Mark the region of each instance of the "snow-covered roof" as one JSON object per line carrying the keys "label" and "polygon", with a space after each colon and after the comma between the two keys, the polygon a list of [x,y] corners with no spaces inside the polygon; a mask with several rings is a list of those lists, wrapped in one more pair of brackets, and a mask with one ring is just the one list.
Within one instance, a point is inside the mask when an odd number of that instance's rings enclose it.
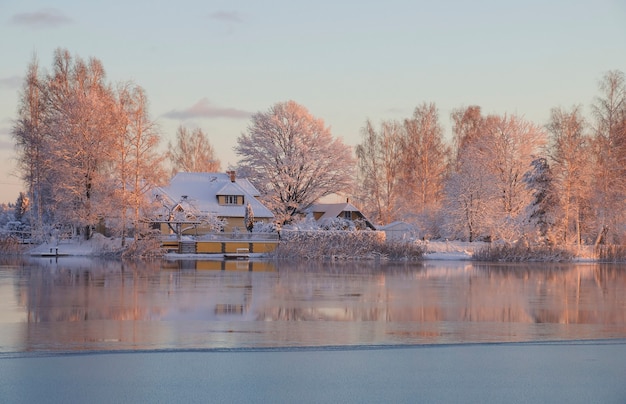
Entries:
{"label": "snow-covered roof", "polygon": [[[250,202],[255,218],[273,218],[273,213],[255,198],[261,194],[246,178],[237,178],[232,183],[230,175],[223,173],[192,173],[182,172],[175,175],[170,182],[169,186],[159,188],[154,192],[161,195],[165,199],[169,201],[169,205],[173,206],[183,201],[181,205],[184,209],[187,203],[196,210],[203,214],[211,214],[222,217],[244,217],[246,204]],[[244,205],[219,205],[217,195],[235,195],[244,197]]]}
{"label": "snow-covered roof", "polygon": [[364,219],[367,226],[372,229],[375,229],[375,226],[364,216],[360,210],[349,202],[343,203],[322,203],[314,204],[306,211],[309,213],[323,213],[317,220],[332,219],[336,218],[343,212],[356,212]]}
{"label": "snow-covered roof", "polygon": [[223,187],[216,192],[216,195],[236,195],[241,196],[241,195],[245,196],[245,194],[243,188],[239,185],[235,183],[229,181],[227,184],[223,185]]}
{"label": "snow-covered roof", "polygon": [[389,231],[393,230],[397,231],[404,230],[417,230],[417,227],[415,225],[411,224],[401,221],[394,221],[394,222],[387,224],[383,226],[378,226],[378,230]]}
{"label": "snow-covered roof", "polygon": [[356,212],[360,212],[358,208],[351,204],[347,202],[345,203],[322,203],[314,204],[307,210],[313,213],[323,213],[319,220],[328,218],[331,219],[338,217],[341,213],[345,211]]}

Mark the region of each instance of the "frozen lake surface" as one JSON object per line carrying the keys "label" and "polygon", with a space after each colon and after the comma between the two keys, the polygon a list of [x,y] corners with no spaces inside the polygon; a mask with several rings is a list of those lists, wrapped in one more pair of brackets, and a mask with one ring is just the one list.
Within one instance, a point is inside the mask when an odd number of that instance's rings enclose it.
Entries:
{"label": "frozen lake surface", "polygon": [[145,263],[125,263],[63,257],[55,259],[4,260],[0,266],[0,395],[12,402],[156,401],[217,402],[384,402],[503,402],[624,402],[626,398],[626,267],[618,265],[580,264],[479,264],[470,262],[430,261],[421,264],[376,266],[369,263],[301,264],[259,262],[180,261]]}

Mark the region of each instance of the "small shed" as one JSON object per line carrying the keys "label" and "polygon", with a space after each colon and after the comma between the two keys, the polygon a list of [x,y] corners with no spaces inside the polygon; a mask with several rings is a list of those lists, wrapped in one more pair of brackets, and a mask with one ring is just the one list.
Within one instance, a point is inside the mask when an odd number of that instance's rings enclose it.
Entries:
{"label": "small shed", "polygon": [[419,238],[419,229],[415,225],[401,221],[395,221],[383,226],[379,226],[378,230],[385,232],[386,238],[388,240],[404,240],[415,239]]}

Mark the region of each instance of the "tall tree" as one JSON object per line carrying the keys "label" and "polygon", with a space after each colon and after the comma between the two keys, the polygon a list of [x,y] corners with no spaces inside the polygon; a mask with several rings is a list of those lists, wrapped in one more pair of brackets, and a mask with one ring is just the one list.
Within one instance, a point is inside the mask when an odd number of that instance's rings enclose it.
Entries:
{"label": "tall tree", "polygon": [[595,169],[595,189],[598,223],[597,242],[600,242],[605,234],[609,237],[608,241],[617,243],[621,242],[625,232],[619,225],[624,219],[625,214],[623,201],[626,194],[626,77],[622,71],[609,71],[601,80],[599,86],[602,95],[596,99],[593,109],[596,124],[594,141]]}
{"label": "tall tree", "polygon": [[250,175],[250,181],[260,190],[262,199],[273,212],[278,220],[284,223],[292,221],[296,216],[320,198],[331,194],[350,190],[353,182],[354,162],[350,147],[331,135],[330,130],[321,119],[313,117],[306,108],[293,101],[274,104],[268,111],[254,114],[246,132],[239,136],[235,150],[240,157],[238,167]]}
{"label": "tall tree", "polygon": [[591,165],[588,158],[590,154],[589,139],[585,132],[585,124],[580,107],[576,106],[569,111],[558,108],[552,109],[550,120],[547,126],[549,133],[549,156],[551,160],[554,185],[560,196],[559,201],[559,214],[556,221],[556,240],[567,244],[574,240],[580,245],[582,238],[583,221],[585,208],[588,204]]}
{"label": "tall tree", "polygon": [[34,56],[27,69],[27,73],[19,100],[18,116],[12,129],[12,135],[16,145],[18,166],[22,178],[27,185],[27,193],[32,205],[30,211],[34,216],[30,223],[33,228],[33,236],[41,235],[45,219],[44,214],[44,207],[49,201],[51,187],[47,179],[47,173],[50,167],[47,149],[47,140],[48,134],[45,119],[45,105],[42,93],[42,86],[45,84],[40,81],[38,58]]}
{"label": "tall tree", "polygon": [[176,142],[173,144],[169,141],[167,155],[172,167],[172,176],[179,172],[219,172],[221,164],[220,160],[216,157],[216,153],[207,135],[199,128],[192,130],[187,129],[183,126],[179,126],[176,135]]}
{"label": "tall tree", "polygon": [[480,141],[480,152],[485,168],[495,174],[498,180],[498,197],[500,201],[500,208],[503,215],[515,217],[523,210],[528,203],[531,196],[522,180],[524,174],[529,168],[532,161],[545,144],[545,133],[537,126],[518,117],[517,116],[490,116],[486,119],[484,127],[484,135]]}
{"label": "tall tree", "polygon": [[378,132],[368,120],[362,131],[362,141],[355,149],[358,163],[358,171],[357,175],[359,200],[363,203],[362,209],[370,219],[378,223],[389,223],[399,218],[398,211],[398,192],[399,172],[401,167],[403,125],[393,121],[383,121]]}
{"label": "tall tree", "polygon": [[141,228],[142,209],[146,208],[149,200],[146,195],[154,186],[162,183],[165,175],[162,165],[163,156],[157,150],[160,140],[160,136],[156,125],[149,116],[147,97],[142,87],[128,83],[118,88],[118,113],[119,133],[116,147],[117,155],[114,178],[118,179],[115,189],[120,196],[122,203],[120,207],[121,217],[122,244],[124,246],[127,210],[132,211],[132,226],[135,242],[138,238]]}
{"label": "tall tree", "polygon": [[400,175],[402,192],[405,203],[403,210],[407,217],[412,211],[417,213],[417,219],[423,228],[435,229],[435,214],[440,209],[443,198],[444,181],[448,172],[450,149],[443,139],[443,131],[439,121],[437,107],[432,103],[423,103],[415,109],[412,117],[404,121],[404,133],[402,145],[402,169]]}
{"label": "tall tree", "polygon": [[451,118],[453,125],[452,129],[453,137],[453,146],[454,150],[453,155],[454,159],[459,160],[459,155],[469,144],[480,137],[484,119],[481,113],[481,108],[478,106],[468,106],[470,107],[456,109],[452,111]]}
{"label": "tall tree", "polygon": [[552,234],[555,226],[559,200],[557,192],[554,186],[554,178],[547,159],[543,157],[537,157],[531,163],[531,169],[525,173],[523,179],[527,186],[532,192],[532,199],[530,203],[526,208],[527,212],[527,220],[532,232],[529,236],[537,236],[529,238],[536,243],[553,245],[556,241]]}
{"label": "tall tree", "polygon": [[105,80],[105,73],[101,62],[93,57],[87,62],[80,58],[73,58],[67,50],[58,49],[55,53],[52,74],[48,76],[45,96],[47,102],[46,109],[48,128],[53,137],[49,143],[52,160],[50,176],[55,179],[53,194],[57,212],[63,221],[85,229],[84,235],[89,239],[91,227],[104,215],[101,209],[107,206],[105,202],[109,191],[107,187],[109,182],[103,172],[103,168],[110,160],[115,134],[115,101],[111,90]]}
{"label": "tall tree", "polygon": [[443,209],[443,214],[445,218],[445,225],[451,238],[466,240],[470,242],[481,240],[490,240],[493,236],[493,222],[496,215],[497,195],[495,175],[485,170],[482,162],[476,158],[479,152],[473,148],[477,147],[472,143],[467,143],[458,155],[455,168],[446,182]]}

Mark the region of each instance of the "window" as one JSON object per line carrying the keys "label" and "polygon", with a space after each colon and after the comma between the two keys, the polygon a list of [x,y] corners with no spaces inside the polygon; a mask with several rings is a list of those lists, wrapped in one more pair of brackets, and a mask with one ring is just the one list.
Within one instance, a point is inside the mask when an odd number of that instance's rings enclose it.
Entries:
{"label": "window", "polygon": [[226,195],[225,198],[225,202],[223,202],[227,205],[234,205],[238,204],[238,199],[236,195]]}

